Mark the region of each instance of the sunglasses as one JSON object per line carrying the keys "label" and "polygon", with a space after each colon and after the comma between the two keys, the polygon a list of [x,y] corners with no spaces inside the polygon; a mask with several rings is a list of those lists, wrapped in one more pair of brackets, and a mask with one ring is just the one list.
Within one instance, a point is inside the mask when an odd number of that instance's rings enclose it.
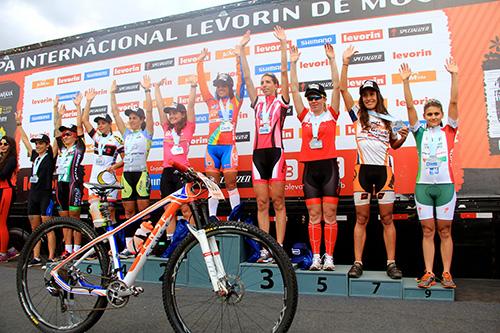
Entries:
{"label": "sunglasses", "polygon": [[433,112],[435,113],[427,113],[424,115],[429,117],[432,116],[438,116],[442,113],[438,112]]}
{"label": "sunglasses", "polygon": [[316,95],[315,95],[311,95],[307,97],[307,100],[310,101],[318,101],[322,99],[324,97]]}
{"label": "sunglasses", "polygon": [[69,132],[66,132],[62,133],[62,137],[66,137],[73,136],[73,133],[68,131]]}
{"label": "sunglasses", "polygon": [[9,146],[9,143],[7,142],[0,142],[0,146]]}

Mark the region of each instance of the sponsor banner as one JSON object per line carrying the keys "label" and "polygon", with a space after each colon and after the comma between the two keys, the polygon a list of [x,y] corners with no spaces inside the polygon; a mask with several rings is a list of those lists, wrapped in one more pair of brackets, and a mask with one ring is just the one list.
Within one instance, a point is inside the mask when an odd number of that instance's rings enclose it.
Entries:
{"label": "sponsor banner", "polygon": [[30,123],[46,121],[51,121],[52,119],[52,113],[42,113],[44,114],[40,114],[30,115]]}
{"label": "sponsor banner", "polygon": [[[166,98],[161,98],[163,99],[163,103],[164,107],[171,106],[173,103],[174,102],[174,98],[172,97],[164,97]],[[157,106],[156,99],[153,99],[152,102],[152,106],[153,108],[157,108]]]}
{"label": "sponsor banner", "polygon": [[336,35],[326,35],[322,36],[318,36],[312,37],[307,38],[297,39],[297,46],[298,48],[302,48],[318,46],[322,46],[327,43],[334,44],[336,44]]}
{"label": "sponsor banner", "polygon": [[[239,171],[237,177],[237,187],[240,188],[252,188],[252,175],[251,171]],[[222,176],[220,182],[220,187],[225,189],[225,178],[226,177]]]}
{"label": "sponsor banner", "polygon": [[432,24],[430,23],[425,23],[427,24],[412,25],[406,26],[392,27],[388,29],[389,38],[395,38],[409,36],[419,35],[426,34],[430,34],[433,32],[432,29]]}
{"label": "sponsor banner", "polygon": [[151,148],[162,148],[163,146],[163,138],[156,138],[152,140],[152,143]]}
{"label": "sponsor banner", "polygon": [[299,168],[298,161],[295,159],[287,159],[285,160],[286,166],[286,180],[289,181],[295,181],[299,179]]}
{"label": "sponsor banner", "polygon": [[[178,65],[195,64],[197,63],[198,56],[201,54],[191,54],[193,55],[182,56],[178,58]],[[209,51],[204,61],[206,62],[211,60],[211,54]]]}
{"label": "sponsor banner", "polygon": [[118,108],[120,112],[123,112],[128,109],[135,109],[140,107],[140,103],[137,101],[132,101],[130,102],[117,104],[117,108]]}
{"label": "sponsor banner", "polygon": [[372,76],[368,76],[354,77],[348,78],[348,88],[355,88],[359,87],[367,80],[372,80],[376,82],[379,86],[382,85],[386,85],[386,76],[384,75],[374,75]]}
{"label": "sponsor banner", "polygon": [[161,174],[156,174],[150,173],[149,176],[150,178],[151,190],[160,190]]}
{"label": "sponsor banner", "polygon": [[313,81],[299,82],[299,91],[301,92],[305,92],[305,91],[310,84],[321,84],[325,89],[326,90],[331,90],[332,88],[332,84],[331,80],[317,80]]}
{"label": "sponsor banner", "polygon": [[191,140],[190,144],[193,145],[197,145],[206,146],[208,143],[208,137],[203,135],[194,135],[192,139]]}
{"label": "sponsor banner", "polygon": [[99,115],[103,115],[107,114],[108,110],[108,106],[106,105],[102,105],[104,106],[99,106],[91,107],[90,110],[90,115],[95,116]]}
{"label": "sponsor banner", "polygon": [[165,59],[147,62],[145,63],[144,68],[147,72],[147,70],[151,70],[169,67],[173,67],[175,64],[175,59],[173,58],[167,58],[169,59]]}
{"label": "sponsor banner", "polygon": [[104,69],[100,70],[85,72],[84,75],[84,80],[89,80],[101,78],[105,77],[109,77],[110,73],[110,70],[108,69]]}
{"label": "sponsor banner", "polygon": [[140,84],[139,82],[135,82],[133,83],[123,84],[117,85],[117,88],[116,93],[121,93],[125,92],[138,91],[140,90]]}
{"label": "sponsor banner", "polygon": [[54,102],[52,101],[54,100],[50,97],[44,97],[46,98],[36,99],[32,99],[31,102],[32,105],[45,104]]}
{"label": "sponsor banner", "polygon": [[250,140],[250,132],[248,131],[244,132],[237,132],[235,135],[235,141],[238,142],[249,142]]}
{"label": "sponsor banner", "polygon": [[[234,52],[232,48],[229,49],[219,50],[216,51],[215,55],[215,59],[219,60],[222,59],[230,58],[234,58],[235,56]],[[248,46],[244,48],[244,52],[246,56],[250,55],[250,49]]]}
{"label": "sponsor banner", "polygon": [[283,140],[289,139],[293,139],[294,137],[294,129],[292,128],[284,128],[282,134],[282,135]]}
{"label": "sponsor banner", "polygon": [[65,76],[61,77],[58,77],[57,82],[58,85],[68,84],[69,83],[80,82],[81,80],[81,74],[74,74],[72,75]]}
{"label": "sponsor banner", "polygon": [[350,64],[358,64],[369,63],[384,62],[385,60],[385,55],[383,51],[379,51],[377,52],[363,53],[359,53],[352,56],[350,62]]}
{"label": "sponsor banner", "polygon": [[[254,46],[254,52],[255,54],[259,54],[273,52],[277,52],[281,50],[280,42],[274,42],[272,43],[258,44]],[[288,49],[291,45],[291,41],[287,41]]]}
{"label": "sponsor banner", "polygon": [[[178,96],[177,101],[177,103],[182,104],[186,106],[187,106],[189,99],[189,95],[184,95],[182,96]],[[201,94],[197,94],[195,99],[195,103],[204,103],[203,96],[202,98]]]}
{"label": "sponsor banner", "polygon": [[[179,76],[177,81],[179,85],[186,84],[188,84],[189,79],[194,76],[196,81],[197,80],[198,80],[197,76],[192,74],[188,75],[183,75]],[[204,75],[204,80],[206,81],[210,81],[211,73],[209,72],[205,72]]]}
{"label": "sponsor banner", "polygon": [[[412,82],[424,82],[435,81],[436,79],[436,71],[432,70],[430,71],[421,71],[412,73],[412,74],[409,79]],[[397,74],[392,74],[392,83],[395,84],[401,84],[402,82],[401,78],[398,72]]]}
{"label": "sponsor banner", "polygon": [[422,49],[418,50],[407,50],[399,52],[393,51],[392,55],[393,59],[402,60],[413,58],[430,57],[432,56],[432,50],[428,49]]}
{"label": "sponsor banner", "polygon": [[52,78],[53,79],[47,79],[43,80],[35,81],[32,82],[32,89],[42,88],[47,87],[54,86],[54,81],[56,81]]}
{"label": "sponsor banner", "polygon": [[59,102],[66,101],[71,101],[81,92],[77,91],[72,91],[74,92],[69,92],[61,94],[58,94],[59,98]]}
{"label": "sponsor banner", "polygon": [[195,115],[196,119],[196,124],[201,124],[208,123],[209,121],[209,115],[208,113],[205,113],[201,114],[197,114]]}
{"label": "sponsor banner", "polygon": [[[279,63],[271,63],[273,64],[268,64],[255,66],[255,74],[258,75],[264,74],[267,73],[273,73],[280,72],[281,70],[281,64]],[[288,71],[290,68],[290,64],[288,61],[287,66]]]}
{"label": "sponsor banner", "polygon": [[142,71],[141,70],[141,64],[132,64],[130,65],[115,67],[113,70],[113,75],[122,75],[134,73]]}
{"label": "sponsor banner", "polygon": [[381,29],[378,29],[374,30],[369,30],[353,32],[346,33],[342,33],[341,36],[342,43],[349,43],[360,42],[383,39],[383,30]]}
{"label": "sponsor banner", "polygon": [[302,69],[313,68],[318,67],[322,67],[329,66],[330,64],[328,59],[324,59],[326,60],[316,61],[299,61],[299,68]]}
{"label": "sponsor banner", "polygon": [[13,111],[13,107],[9,105],[5,106],[6,105],[0,105],[0,115],[3,115],[11,113]]}

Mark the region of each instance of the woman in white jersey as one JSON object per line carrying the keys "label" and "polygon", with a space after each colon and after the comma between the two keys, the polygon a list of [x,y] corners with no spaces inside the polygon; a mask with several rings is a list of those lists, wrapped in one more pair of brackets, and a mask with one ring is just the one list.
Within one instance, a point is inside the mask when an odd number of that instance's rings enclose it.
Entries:
{"label": "woman in white jersey", "polygon": [[418,214],[423,230],[423,239],[422,243],[425,266],[425,274],[419,279],[418,288],[428,288],[436,283],[433,268],[435,250],[434,241],[436,223],[441,243],[441,254],[443,269],[441,284],[446,288],[455,288],[456,286],[450,274],[453,250],[453,243],[451,233],[451,227],[454,214],[456,199],[451,159],[458,127],[458,67],[452,58],[446,60],[445,68],[451,75],[451,89],[448,113],[447,125],[443,126],[444,113],[441,103],[437,100],[432,99],[426,102],[423,111],[423,117],[426,122],[425,126],[420,125],[414,104],[409,81],[411,70],[407,63],[400,66],[400,75],[403,82],[404,93],[411,129],[415,137],[418,156],[418,171],[415,192],[415,198]]}
{"label": "woman in white jersey", "polygon": [[[141,85],[144,90],[146,99],[144,105],[146,112],[140,108],[129,109],[125,110],[125,114],[128,118],[128,126],[126,126],[120,115],[116,100],[116,94],[117,88],[116,81],[113,81],[111,89],[111,105],[112,111],[117,127],[124,139],[124,166],[122,178],[122,201],[127,219],[136,214],[137,210],[141,211],[149,206],[150,188],[150,180],[147,167],[147,158],[151,147],[154,130],[154,124],[152,112],[151,81],[148,75],[144,75]],[[127,244],[131,242],[133,238],[133,233],[130,227],[126,239]]]}
{"label": "woman in white jersey", "polygon": [[394,179],[390,157],[388,152],[389,148],[398,149],[404,142],[408,134],[408,128],[399,125],[400,129],[395,128],[397,123],[389,114],[384,105],[384,101],[377,83],[371,80],[364,81],[359,90],[360,97],[357,106],[348,90],[347,77],[348,68],[351,58],[357,51],[351,46],[344,51],[340,87],[346,108],[355,126],[357,149],[357,158],[353,188],[356,211],[356,222],[354,230],[354,247],[355,261],[348,274],[353,278],[359,278],[363,272],[362,258],[366,237],[366,227],[369,220],[371,195],[375,194],[379,202],[380,219],[383,225],[385,246],[387,255],[387,262],[386,271],[388,276],[393,279],[401,279],[402,273],[395,263],[396,233],[392,216],[395,197],[394,188]]}
{"label": "woman in white jersey", "polygon": [[[95,117],[94,121],[97,125],[97,131],[89,120],[90,114],[90,110],[92,102],[97,95],[95,89],[91,89],[85,92],[86,103],[82,117],[82,122],[84,127],[94,143],[94,150],[90,180],[91,183],[98,183],[97,177],[101,172],[106,171],[113,173],[123,166],[123,161],[117,162],[118,154],[123,158],[123,140],[118,136],[113,134],[112,129],[112,119],[108,114]],[[89,190],[89,209],[95,226],[100,227],[103,221],[102,216],[99,210],[99,196],[91,190]],[[117,201],[118,191],[116,189],[108,195],[108,201],[110,205],[109,209],[111,214],[111,220],[116,223],[114,205]]]}
{"label": "woman in white jersey", "polygon": [[[280,41],[281,55],[281,97],[278,96],[279,81],[273,73],[267,73],[262,76],[260,84],[264,97],[260,99],[251,78],[250,70],[246,56],[245,47],[250,40],[250,31],[247,31],[235,49],[236,55],[240,57],[245,81],[252,108],[255,110],[255,124],[256,128],[252,166],[252,181],[257,203],[259,227],[269,234],[269,202],[271,197],[276,217],[276,236],[278,244],[283,245],[286,227],[285,192],[285,182],[286,168],[282,136],[282,131],[290,100],[288,87],[287,52],[287,43],[285,31],[277,25],[274,29],[274,36]],[[272,256],[267,250],[263,249],[257,262],[268,262],[272,260]]]}

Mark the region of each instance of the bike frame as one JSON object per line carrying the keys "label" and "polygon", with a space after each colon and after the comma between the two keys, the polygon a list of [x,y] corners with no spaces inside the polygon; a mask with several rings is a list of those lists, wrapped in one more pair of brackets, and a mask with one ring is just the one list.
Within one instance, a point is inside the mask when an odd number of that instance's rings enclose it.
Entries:
{"label": "bike frame", "polygon": [[[190,181],[180,189],[157,202],[151,206],[135,215],[117,227],[96,238],[88,243],[55,266],[50,273],[58,285],[64,290],[70,293],[85,295],[106,296],[108,291],[98,286],[91,285],[79,279],[80,286],[69,286],[59,275],[59,270],[72,259],[83,253],[82,257],[72,265],[77,266],[90,255],[94,253],[93,246],[106,240],[110,241],[113,263],[113,271],[118,273],[117,279],[123,282],[129,287],[134,284],[138,273],[143,267],[152,249],[157,243],[171,221],[176,218],[176,213],[183,204],[188,204],[207,197],[209,191]],[[137,256],[124,277],[121,271],[121,265],[114,239],[114,235],[128,226],[142,219],[149,214],[166,205],[169,205],[142,246]],[[214,291],[219,292],[227,292],[224,284],[219,282],[226,276],[215,237],[207,238],[204,228],[198,229],[188,224],[188,230],[198,239]]]}

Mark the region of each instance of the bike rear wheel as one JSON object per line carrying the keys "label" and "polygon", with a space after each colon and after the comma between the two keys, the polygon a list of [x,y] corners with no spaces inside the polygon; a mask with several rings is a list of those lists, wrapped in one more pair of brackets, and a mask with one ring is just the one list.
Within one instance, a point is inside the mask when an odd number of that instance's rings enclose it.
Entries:
{"label": "bike rear wheel", "polygon": [[[98,235],[91,227],[81,221],[67,217],[59,217],[44,223],[37,228],[29,238],[22,251],[17,265],[17,288],[19,297],[23,310],[38,329],[44,332],[65,332],[69,333],[86,331],[100,319],[107,305],[107,297],[75,294],[61,288],[50,273],[59,262],[47,262],[44,267],[29,267],[35,245],[40,242],[42,261],[47,261],[47,246],[49,237],[55,237],[56,255],[60,255],[64,250],[64,234],[80,232],[83,246]],[[103,288],[109,283],[110,269],[108,251],[102,242],[93,247],[95,252],[92,266],[87,260],[76,266],[75,262],[82,257],[78,256],[59,269],[59,277],[73,288],[95,286]]]}
{"label": "bike rear wheel", "polygon": [[[195,237],[191,234],[177,247],[168,262],[163,280],[163,300],[166,313],[171,324],[176,332],[285,332],[289,329],[296,311],[298,298],[296,277],[288,256],[279,244],[268,234],[252,225],[239,222],[225,222],[208,225],[205,229],[207,237],[215,237],[219,248],[226,275],[222,280],[230,292],[225,295],[218,295],[213,290],[201,250]],[[247,258],[254,253],[249,248],[255,249],[255,243],[272,254],[273,261],[265,264],[248,263]]]}

